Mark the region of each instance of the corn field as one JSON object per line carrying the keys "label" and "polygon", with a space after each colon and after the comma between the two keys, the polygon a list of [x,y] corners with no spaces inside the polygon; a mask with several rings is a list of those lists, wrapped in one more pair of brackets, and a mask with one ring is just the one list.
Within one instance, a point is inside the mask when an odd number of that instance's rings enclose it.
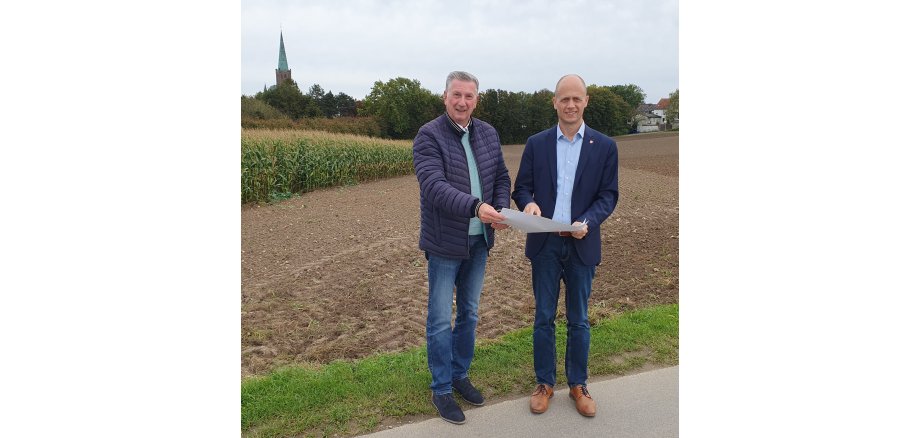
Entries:
{"label": "corn field", "polygon": [[336,134],[319,131],[243,129],[241,136],[241,203],[269,201],[274,195],[306,192],[319,188],[355,184],[361,182],[413,173],[412,142],[382,139],[344,134]]}

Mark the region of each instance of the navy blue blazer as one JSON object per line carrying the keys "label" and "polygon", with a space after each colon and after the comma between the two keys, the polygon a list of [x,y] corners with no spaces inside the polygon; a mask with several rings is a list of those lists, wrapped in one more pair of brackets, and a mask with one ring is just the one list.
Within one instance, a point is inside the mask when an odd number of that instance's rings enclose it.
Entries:
{"label": "navy blue blazer", "polygon": [[[618,150],[614,140],[601,133],[586,126],[573,187],[571,214],[573,221],[588,220],[589,231],[584,238],[574,240],[577,253],[583,264],[590,266],[597,266],[601,260],[600,226],[613,212],[618,200]],[[555,208],[556,196],[557,164],[556,160],[557,126],[528,137],[511,197],[522,212],[529,202],[536,202],[543,217],[551,218]],[[549,233],[528,233],[526,242],[525,255],[532,260],[543,247]]]}

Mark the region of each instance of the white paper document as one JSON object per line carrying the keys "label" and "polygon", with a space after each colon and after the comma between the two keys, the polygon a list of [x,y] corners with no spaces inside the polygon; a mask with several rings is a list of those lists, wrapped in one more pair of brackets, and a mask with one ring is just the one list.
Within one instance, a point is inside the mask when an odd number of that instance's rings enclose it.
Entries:
{"label": "white paper document", "polygon": [[499,212],[507,218],[499,223],[510,225],[513,228],[526,233],[573,231],[581,230],[585,226],[579,227],[574,227],[570,224],[566,224],[549,219],[541,216],[526,214],[522,212],[508,208],[502,208]]}

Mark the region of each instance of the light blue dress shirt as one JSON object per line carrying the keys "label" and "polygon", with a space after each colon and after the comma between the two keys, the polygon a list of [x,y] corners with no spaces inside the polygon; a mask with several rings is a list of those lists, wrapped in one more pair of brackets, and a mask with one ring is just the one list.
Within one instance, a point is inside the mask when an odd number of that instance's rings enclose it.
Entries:
{"label": "light blue dress shirt", "polygon": [[[469,140],[469,133],[468,129],[464,129],[464,133],[461,139],[461,143],[464,148],[470,173],[471,191],[471,195],[476,198],[481,200],[483,198],[480,179],[477,164],[474,157]],[[476,235],[485,234],[484,224],[477,217],[473,217],[470,221],[468,232],[469,235]]]}
{"label": "light blue dress shirt", "polygon": [[567,139],[557,124],[557,141],[556,148],[557,166],[556,199],[555,207],[552,220],[568,224],[574,222],[571,211],[572,194],[575,176],[580,156],[585,127],[584,121],[571,142]]}
{"label": "light blue dress shirt", "polygon": [[[469,140],[471,121],[470,119],[465,127],[459,125],[451,119],[448,118],[455,128],[459,131],[463,132],[461,142],[464,149],[470,174],[471,190],[471,195],[476,198],[481,200],[483,198],[477,164],[474,157]],[[476,217],[471,218],[468,230],[468,235],[482,235],[487,243],[488,241],[485,225]]]}

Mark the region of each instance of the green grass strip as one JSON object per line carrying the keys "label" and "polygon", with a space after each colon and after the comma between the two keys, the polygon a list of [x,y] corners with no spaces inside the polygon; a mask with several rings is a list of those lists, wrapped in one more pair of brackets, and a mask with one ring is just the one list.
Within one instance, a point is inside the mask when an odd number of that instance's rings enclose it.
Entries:
{"label": "green grass strip", "polygon": [[[241,428],[243,436],[268,437],[299,435],[323,436],[371,432],[384,418],[421,414],[435,416],[436,412],[430,401],[430,381],[425,348],[419,347],[405,352],[376,355],[356,361],[339,361],[313,368],[293,366],[278,369],[267,375],[245,379],[241,386]],[[622,374],[649,364],[664,366],[678,364],[678,304],[640,309],[592,323],[589,374],[593,380],[602,375]],[[471,378],[487,398],[516,394],[527,395],[534,384],[532,361],[532,327],[510,333],[498,339],[478,342],[470,372]],[[565,319],[557,319],[558,384],[565,384],[564,365]]]}

